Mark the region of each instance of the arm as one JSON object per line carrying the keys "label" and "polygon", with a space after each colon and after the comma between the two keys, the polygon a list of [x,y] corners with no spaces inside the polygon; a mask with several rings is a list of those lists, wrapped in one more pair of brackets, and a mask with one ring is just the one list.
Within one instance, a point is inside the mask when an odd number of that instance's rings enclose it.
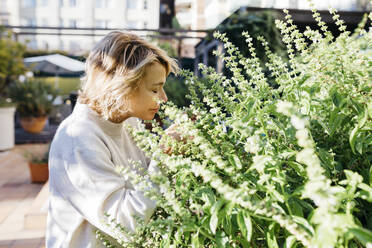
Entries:
{"label": "arm", "polygon": [[[115,236],[113,232],[107,228],[103,221],[105,217],[106,212],[129,230],[133,232],[137,224],[133,215],[143,218],[146,222],[152,214],[155,208],[155,202],[144,196],[143,192],[135,189],[130,182],[115,171],[115,166],[112,162],[110,156],[110,152],[101,140],[96,137],[89,137],[89,141],[81,142],[77,144],[71,144],[70,149],[62,148],[60,152],[55,154],[51,154],[51,176],[54,182],[53,184],[54,190],[58,190],[65,200],[69,202],[73,208],[77,210],[86,220],[99,229],[112,236]],[[63,146],[69,147],[67,143]]]}

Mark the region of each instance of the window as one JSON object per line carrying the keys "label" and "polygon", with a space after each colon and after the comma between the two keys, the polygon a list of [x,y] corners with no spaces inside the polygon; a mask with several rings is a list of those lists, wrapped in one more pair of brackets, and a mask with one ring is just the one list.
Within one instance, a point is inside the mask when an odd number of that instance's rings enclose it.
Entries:
{"label": "window", "polygon": [[72,7],[76,7],[77,3],[77,0],[69,0],[69,6]]}
{"label": "window", "polygon": [[107,28],[111,27],[111,22],[107,20],[95,20],[95,27],[98,28]]}
{"label": "window", "polygon": [[48,19],[46,18],[42,18],[41,21],[41,26],[45,26],[43,27],[49,26]]}
{"label": "window", "polygon": [[37,49],[37,45],[38,45],[36,40],[34,39],[30,40],[29,40],[27,44],[28,47],[32,49]]}
{"label": "window", "polygon": [[46,50],[50,49],[49,48],[49,45],[47,41],[43,40],[42,43],[42,48]]}
{"label": "window", "polygon": [[76,41],[69,41],[69,50],[72,52],[76,52],[80,50],[80,43]]}
{"label": "window", "polygon": [[133,28],[134,29],[138,27],[138,22],[134,21],[128,21],[126,26],[128,26],[126,27],[132,29]]}
{"label": "window", "polygon": [[48,0],[41,0],[41,6],[45,6],[43,7],[48,6]]}
{"label": "window", "polygon": [[64,22],[62,18],[59,18],[59,26],[62,27],[64,26]]}
{"label": "window", "polygon": [[108,8],[111,3],[111,1],[109,0],[96,0],[95,3],[95,7],[98,8]]}
{"label": "window", "polygon": [[63,40],[60,40],[60,45],[59,43],[60,50],[64,50],[65,46]]}
{"label": "window", "polygon": [[148,9],[148,2],[149,1],[145,0],[143,2],[143,9],[146,9],[144,10]]}
{"label": "window", "polygon": [[70,19],[69,22],[69,27],[76,28],[77,26],[77,21],[74,19]]}
{"label": "window", "polygon": [[103,20],[95,20],[95,27],[98,28],[105,28],[105,21]]}
{"label": "window", "polygon": [[147,29],[147,24],[146,20],[143,24],[143,28],[146,29]]}
{"label": "window", "polygon": [[36,20],[31,18],[27,18],[22,20],[22,25],[29,26],[36,26]]}
{"label": "window", "polygon": [[137,9],[138,7],[138,2],[140,1],[136,0],[127,0],[127,8],[130,9]]}
{"label": "window", "polygon": [[36,0],[22,0],[22,6],[25,7],[35,7],[36,5]]}
{"label": "window", "polygon": [[64,6],[64,0],[59,0],[59,3],[61,7]]}

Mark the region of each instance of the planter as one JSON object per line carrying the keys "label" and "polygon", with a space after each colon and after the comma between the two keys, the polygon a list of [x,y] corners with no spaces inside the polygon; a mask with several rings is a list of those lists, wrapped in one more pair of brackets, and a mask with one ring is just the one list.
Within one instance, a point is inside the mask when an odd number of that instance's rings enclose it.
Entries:
{"label": "planter", "polygon": [[20,123],[22,127],[26,132],[33,133],[40,133],[43,129],[46,123],[47,117],[48,116],[43,116],[41,117],[20,117]]}
{"label": "planter", "polygon": [[14,107],[0,107],[0,150],[5,150],[10,149],[14,147],[15,134],[14,133],[14,115],[16,108]]}
{"label": "planter", "polygon": [[30,172],[31,180],[32,183],[43,183],[47,181],[49,176],[48,167],[48,163],[35,163],[29,162],[28,164]]}

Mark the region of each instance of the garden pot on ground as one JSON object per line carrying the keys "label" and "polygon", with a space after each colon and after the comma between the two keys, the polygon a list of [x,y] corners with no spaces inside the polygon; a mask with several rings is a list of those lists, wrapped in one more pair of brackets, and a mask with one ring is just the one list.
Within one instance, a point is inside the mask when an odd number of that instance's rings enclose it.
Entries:
{"label": "garden pot on ground", "polygon": [[31,133],[40,133],[43,129],[46,123],[47,117],[48,116],[42,116],[40,117],[20,117],[20,123],[23,129],[28,132]]}
{"label": "garden pot on ground", "polygon": [[48,169],[48,163],[35,163],[29,162],[28,165],[30,170],[31,182],[34,183],[43,183],[47,181],[49,176]]}
{"label": "garden pot on ground", "polygon": [[14,147],[14,119],[15,107],[0,107],[0,151],[10,149]]}

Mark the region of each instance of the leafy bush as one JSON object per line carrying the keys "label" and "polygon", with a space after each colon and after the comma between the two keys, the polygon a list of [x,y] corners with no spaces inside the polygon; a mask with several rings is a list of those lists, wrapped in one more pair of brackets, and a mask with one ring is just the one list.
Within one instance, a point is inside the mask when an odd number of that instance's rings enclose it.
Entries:
{"label": "leafy bush", "polygon": [[[293,24],[287,11],[286,21],[275,21],[282,34],[289,58],[287,62],[271,51],[264,37],[257,38],[266,52],[268,68],[278,87],[273,89],[263,73],[249,33],[243,33],[251,54],[247,58],[221,33],[214,35],[224,43],[226,53],[220,55],[233,76],[229,78],[217,73],[211,68],[200,65],[209,87],[189,72],[184,72],[190,91],[191,106],[181,109],[169,103],[164,108],[164,114],[174,122],[183,139],[177,141],[170,137],[160,128],[153,128],[151,133],[143,129],[137,131],[127,127],[136,141],[158,163],[159,173],[139,175],[124,169],[120,171],[146,192],[149,197],[157,200],[157,209],[148,223],[138,226],[136,234],[127,235],[124,227],[108,216],[108,226],[118,231],[118,242],[125,247],[344,247],[360,247],[372,245],[372,172],[372,63],[369,51],[372,47],[372,30],[366,31],[363,26],[366,22],[367,16],[353,35],[348,31],[336,12],[332,10],[333,16],[342,34],[334,38],[314,9],[314,16],[321,30],[308,30],[301,34]],[[114,247],[102,231],[97,231],[97,236],[108,247]],[[148,191],[149,180],[155,182],[159,186]],[[171,147],[172,154],[164,153],[161,147]]]}
{"label": "leafy bush", "polygon": [[173,102],[175,104],[179,107],[189,106],[190,102],[189,100],[185,98],[185,96],[188,92],[187,86],[185,83],[185,79],[171,76],[167,78],[167,81],[164,87],[164,89],[167,95],[169,101]]}
{"label": "leafy bush", "polygon": [[[250,52],[244,41],[241,36],[241,32],[248,31],[250,35],[253,39],[252,41],[253,45],[256,49],[257,57],[262,61],[266,62],[265,50],[260,46],[258,46],[259,42],[256,38],[262,35],[268,43],[271,50],[281,55],[284,55],[285,48],[280,38],[280,33],[278,29],[275,24],[275,18],[277,18],[275,12],[271,11],[259,11],[255,12],[243,11],[239,11],[233,14],[222,23],[216,27],[216,30],[227,35],[225,36],[239,49],[243,56],[249,56]],[[212,33],[207,37],[212,38]]]}
{"label": "leafy bush", "polygon": [[51,87],[51,86],[38,81],[29,80],[22,83],[18,82],[10,86],[10,95],[13,100],[17,105],[17,110],[21,117],[25,117],[32,116],[36,117],[45,116],[49,114],[52,110],[53,106],[53,102],[57,95],[58,91]]}
{"label": "leafy bush", "polygon": [[18,76],[23,74],[26,70],[23,63],[23,54],[25,50],[25,46],[13,40],[12,39],[12,32],[5,30],[0,26],[0,106],[10,104],[4,100],[7,96],[6,88],[14,81],[18,80]]}

